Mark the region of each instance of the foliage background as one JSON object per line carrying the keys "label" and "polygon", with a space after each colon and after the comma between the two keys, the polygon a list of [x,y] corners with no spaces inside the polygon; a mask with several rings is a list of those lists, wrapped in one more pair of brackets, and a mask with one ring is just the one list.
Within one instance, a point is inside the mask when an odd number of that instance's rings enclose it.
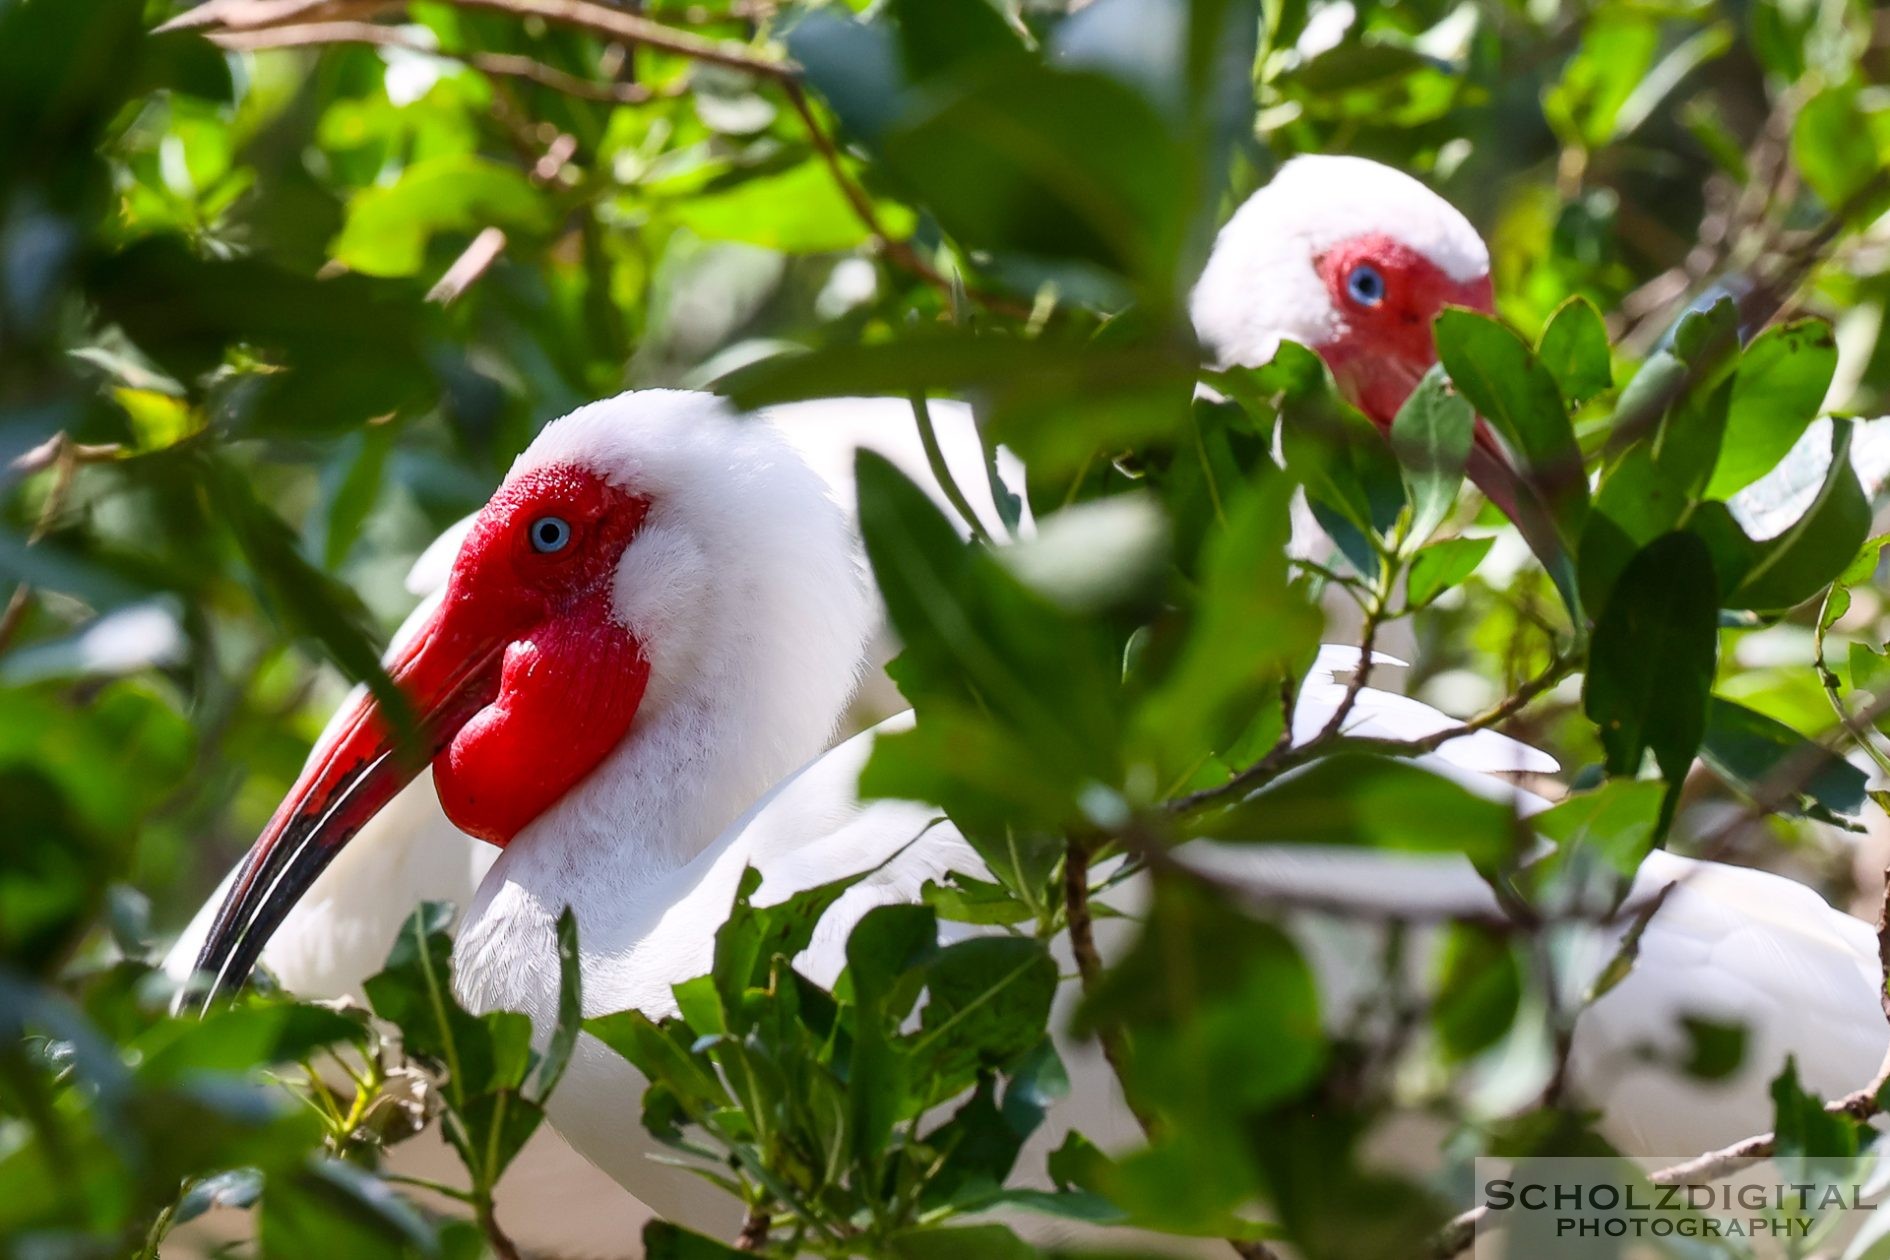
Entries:
{"label": "foliage background", "polygon": [[[1606,313],[1618,382],[1703,295],[1764,293],[1835,328],[1837,372],[1817,410],[1870,416],[1890,407],[1890,238],[1878,223],[1890,150],[1890,27],[1864,0],[1642,3],[1201,3],[1101,0],[1075,17],[1050,0],[886,5],[876,12],[742,0],[643,6],[643,16],[735,52],[709,61],[507,13],[505,4],[321,4],[311,19],[382,22],[377,42],[269,50],[266,30],[218,51],[195,33],[149,34],[173,9],[159,0],[0,0],[0,569],[15,587],[0,628],[0,1022],[36,1033],[6,1055],[5,1126],[95,1153],[83,1195],[57,1193],[15,1148],[0,1157],[0,1248],[56,1239],[60,1254],[120,1254],[189,1176],[239,1164],[296,1171],[308,1205],[374,1188],[297,1162],[321,1132],[234,1106],[187,1151],[171,1122],[203,1086],[151,1069],[162,1044],[228,1072],[295,1058],[339,1029],[271,1006],[238,1052],[162,1022],[132,965],[187,917],[265,821],[348,679],[372,674],[375,647],[409,607],[403,573],[438,530],[477,506],[541,424],[580,403],[630,386],[708,386],[791,348],[816,351],[789,372],[738,377],[750,394],[970,388],[1054,496],[1114,493],[1102,453],[1171,450],[1186,430],[1194,366],[1170,336],[1215,224],[1295,152],[1356,152],[1421,174],[1492,240],[1498,313],[1532,341],[1571,295]],[[1561,621],[1540,570],[1490,566],[1411,624],[1409,691],[1469,714],[1542,669]],[[1811,654],[1817,604],[1723,632],[1715,691],[1812,736],[1834,720]],[[1730,851],[1874,907],[1876,877],[1853,836],[1801,819],[1773,818],[1729,837]],[[1569,682],[1510,727],[1578,769],[1609,761]],[[1828,652],[1858,689],[1890,630],[1875,592],[1859,586]],[[963,111],[924,112],[939,79],[986,57],[1002,67]],[[86,1061],[110,1079],[141,1072],[116,1109],[74,1099],[66,1073]],[[1592,456],[1608,436],[1611,395],[1576,413],[1576,432]],[[1685,804],[1708,813],[1735,798],[1720,778],[1696,767]],[[346,1254],[423,1246],[380,1219]],[[1103,88],[1064,91],[1055,59],[1101,69]],[[1204,529],[1172,487],[1182,553]],[[345,1214],[312,1209],[296,1228],[341,1230]],[[772,68],[791,57],[808,68],[809,93]]]}

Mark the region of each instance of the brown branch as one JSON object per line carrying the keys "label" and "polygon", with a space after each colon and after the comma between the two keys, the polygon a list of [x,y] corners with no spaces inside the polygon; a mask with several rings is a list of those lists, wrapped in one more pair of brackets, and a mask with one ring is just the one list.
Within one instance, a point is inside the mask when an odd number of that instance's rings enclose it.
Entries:
{"label": "brown branch", "polygon": [[489,75],[525,80],[567,95],[603,103],[636,104],[652,101],[657,94],[646,86],[630,83],[598,83],[520,55],[480,52],[448,53],[408,36],[398,28],[359,21],[332,21],[212,32],[205,36],[218,46],[229,50],[254,51],[349,44],[396,48],[455,61]]}
{"label": "brown branch", "polygon": [[[1090,851],[1084,839],[1072,837],[1066,847],[1064,870],[1064,905],[1069,938],[1081,986],[1087,996],[1101,980],[1103,964],[1094,940],[1093,919],[1089,903]],[[1099,1024],[1097,1035],[1103,1054],[1113,1073],[1123,1085],[1125,1100],[1146,1136],[1153,1138],[1154,1120],[1135,1101],[1128,1087],[1125,1071],[1127,1052],[1116,1031],[1105,1023]]]}
{"label": "brown branch", "polygon": [[772,1226],[772,1215],[759,1205],[749,1208],[733,1246],[736,1251],[759,1252],[767,1247]]}
{"label": "brown branch", "polygon": [[713,64],[783,82],[790,82],[799,69],[790,61],[758,54],[744,45],[731,41],[717,40],[667,26],[632,13],[583,0],[450,0],[456,7],[502,13],[521,18],[536,17],[548,23],[582,30],[610,39],[637,44],[709,64]]}
{"label": "brown branch", "polygon": [[[739,43],[707,38],[689,31],[675,29],[633,13],[584,0],[448,0],[458,8],[497,12],[586,31],[612,40],[633,43],[768,78],[783,80],[796,72],[789,61],[761,55]],[[213,0],[157,28],[160,33],[184,28],[208,29],[205,33],[257,32],[338,20],[363,21],[397,6],[373,0]]]}
{"label": "brown branch", "polygon": [[1558,654],[1545,670],[1495,706],[1459,724],[1414,741],[1348,737],[1323,729],[1314,739],[1298,744],[1290,743],[1290,720],[1286,740],[1277,743],[1263,758],[1224,783],[1170,800],[1165,807],[1169,813],[1187,813],[1249,794],[1290,770],[1339,748],[1391,756],[1419,756],[1431,753],[1450,741],[1496,725],[1509,719],[1572,672],[1579,658],[1573,654]]}
{"label": "brown branch", "polygon": [[1890,1021],[1890,865],[1884,871],[1885,880],[1876,927],[1880,968],[1880,1004],[1887,1021]]}

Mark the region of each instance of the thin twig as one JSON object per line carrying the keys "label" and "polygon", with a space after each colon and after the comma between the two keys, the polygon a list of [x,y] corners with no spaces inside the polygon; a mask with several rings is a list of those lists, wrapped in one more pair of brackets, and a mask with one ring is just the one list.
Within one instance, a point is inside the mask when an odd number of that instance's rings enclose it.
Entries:
{"label": "thin twig", "polygon": [[73,442],[63,432],[57,434],[13,459],[7,466],[9,474],[23,478],[45,470],[63,457],[77,464],[112,462],[125,454],[124,448],[117,444],[84,444]]}
{"label": "thin twig", "polygon": [[551,24],[580,29],[611,39],[644,46],[702,62],[788,83],[799,70],[790,60],[760,54],[734,41],[717,40],[673,28],[629,12],[582,0],[450,0],[456,7],[497,12],[523,18],[534,17]]}
{"label": "thin twig", "polygon": [[1545,670],[1495,706],[1459,724],[1416,740],[1395,740],[1329,735],[1323,730],[1317,738],[1301,743],[1278,743],[1265,756],[1227,782],[1170,800],[1165,807],[1169,813],[1187,813],[1244,796],[1277,778],[1282,773],[1339,748],[1390,756],[1419,756],[1434,752],[1445,743],[1496,725],[1513,716],[1572,672],[1580,659],[1574,654],[1558,654]]}
{"label": "thin twig", "polygon": [[[1073,837],[1066,847],[1064,870],[1064,903],[1069,937],[1081,985],[1087,996],[1101,980],[1103,964],[1094,940],[1092,915],[1089,904],[1090,851],[1082,839]],[[1105,1058],[1117,1079],[1123,1082],[1128,1106],[1146,1135],[1154,1135],[1153,1118],[1138,1106],[1127,1086],[1126,1064],[1127,1052],[1116,1031],[1105,1024],[1098,1029],[1098,1039]]]}
{"label": "thin twig", "polygon": [[409,36],[399,28],[358,21],[336,21],[240,30],[216,31],[205,36],[219,47],[237,51],[256,51],[349,44],[360,44],[396,48],[459,62],[489,75],[526,80],[567,95],[605,103],[632,104],[646,103],[658,95],[648,87],[632,83],[600,83],[577,76],[522,55],[481,52],[448,53]]}
{"label": "thin twig", "polygon": [[426,299],[442,306],[450,305],[483,276],[504,250],[507,240],[504,230],[490,225],[481,231],[427,293]]}
{"label": "thin twig", "polygon": [[960,291],[991,311],[1021,319],[1029,318],[1033,312],[1030,306],[1001,295],[957,284],[926,260],[908,241],[894,237],[884,228],[871,197],[846,169],[836,145],[819,122],[801,85],[793,78],[782,79],[782,87],[790,103],[803,122],[810,139],[851,208],[875,240],[876,247],[890,261],[950,298]]}

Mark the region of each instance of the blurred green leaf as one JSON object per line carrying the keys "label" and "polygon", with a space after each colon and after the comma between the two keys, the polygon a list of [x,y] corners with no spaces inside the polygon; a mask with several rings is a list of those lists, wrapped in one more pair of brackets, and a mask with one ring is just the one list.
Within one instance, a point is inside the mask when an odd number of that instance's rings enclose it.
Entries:
{"label": "blurred green leaf", "polygon": [[[1826,86],[1802,106],[1792,126],[1792,154],[1798,169],[1831,213],[1849,212],[1868,219],[1890,198],[1890,189],[1881,176],[1882,162],[1873,119],[1865,112],[1857,83],[1843,82]],[[1867,205],[1853,204],[1874,188]]]}
{"label": "blurred green leaf", "polygon": [[1538,341],[1536,351],[1538,359],[1554,377],[1566,402],[1572,407],[1581,405],[1612,386],[1611,351],[1606,327],[1600,314],[1586,298],[1576,296],[1569,299],[1556,310]]}
{"label": "blurred green leaf", "polygon": [[1509,941],[1501,935],[1473,925],[1457,924],[1447,930],[1437,964],[1437,996],[1431,1020],[1446,1054],[1458,1060],[1467,1059],[1501,1040],[1517,1016],[1523,993],[1523,967]]}
{"label": "blurred green leaf", "polygon": [[1114,1025],[1127,1033],[1132,1050],[1124,1078],[1131,1098],[1174,1118],[1175,1123],[1214,1131],[1299,1090],[1316,1074],[1324,1053],[1317,994],[1305,962],[1289,939],[1276,928],[1245,917],[1221,900],[1185,884],[1160,881],[1142,933],[1123,960],[1108,972],[1083,1006],[1079,1021],[1083,1026]]}
{"label": "blurred green leaf", "polygon": [[515,168],[475,156],[443,156],[408,166],[394,183],[363,190],[350,201],[343,230],[331,248],[336,260],[365,275],[391,277],[415,275],[424,267],[428,242],[438,233],[473,233],[490,226],[536,235],[551,229],[552,210],[543,193]]}
{"label": "blurred green leaf", "polygon": [[1223,842],[1358,846],[1405,851],[1463,854],[1480,867],[1493,867],[1512,854],[1519,832],[1516,818],[1505,804],[1481,796],[1410,761],[1352,753],[1338,753],[1320,759],[1225,810],[1196,821],[1192,831]]}

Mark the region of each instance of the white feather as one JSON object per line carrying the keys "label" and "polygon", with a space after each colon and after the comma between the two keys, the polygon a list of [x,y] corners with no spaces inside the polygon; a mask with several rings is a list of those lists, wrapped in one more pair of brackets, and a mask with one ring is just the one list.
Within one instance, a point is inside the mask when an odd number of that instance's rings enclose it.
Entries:
{"label": "white feather", "polygon": [[1340,317],[1313,265],[1316,259],[1341,242],[1362,235],[1384,235],[1410,246],[1458,283],[1471,282],[1489,271],[1488,249],[1466,217],[1410,175],[1362,158],[1308,155],[1288,161],[1269,184],[1240,207],[1222,230],[1190,300],[1196,333],[1223,365],[1259,366],[1269,361],[1283,338],[1314,348],[1333,340]]}

